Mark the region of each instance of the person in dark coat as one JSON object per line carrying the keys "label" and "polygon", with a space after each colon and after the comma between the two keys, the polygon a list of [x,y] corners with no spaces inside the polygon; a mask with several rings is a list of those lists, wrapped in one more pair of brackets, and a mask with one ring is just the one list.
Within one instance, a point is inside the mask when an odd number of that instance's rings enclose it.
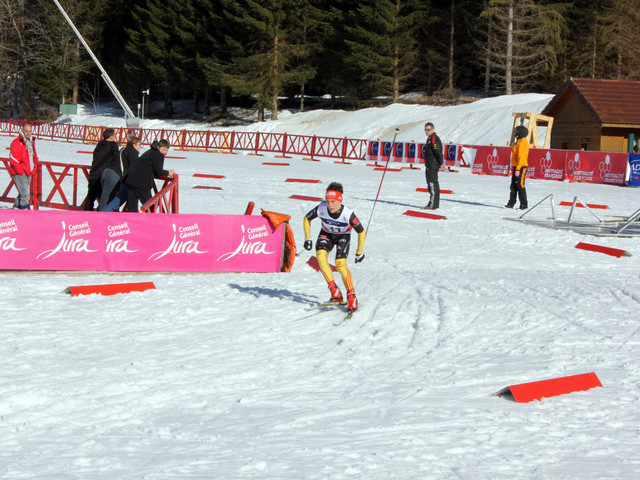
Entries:
{"label": "person in dark coat", "polygon": [[129,166],[126,182],[125,181],[128,191],[127,212],[138,212],[138,201],[142,204],[146,203],[152,196],[151,192],[154,184],[154,178],[162,176],[174,177],[174,170],[164,170],[164,159],[170,147],[168,140],[161,139],[153,142],[150,149],[143,154],[139,158],[134,164]]}
{"label": "person in dark coat", "polygon": [[89,212],[93,210],[95,200],[101,196],[102,190],[102,184],[101,182],[102,174],[107,165],[113,162],[119,162],[119,149],[115,137],[115,130],[112,128],[106,128],[103,133],[103,138],[94,149],[92,165],[89,173],[88,190],[84,205],[84,210]]}
{"label": "person in dark coat", "polygon": [[122,152],[119,150],[117,156],[110,158],[102,171],[100,179],[100,185],[101,189],[100,200],[98,208],[99,211],[109,211],[107,208],[110,201],[113,200],[118,191],[121,180],[125,169]]}
{"label": "person in dark coat", "polygon": [[440,167],[444,164],[443,149],[443,145],[440,139],[435,132],[433,123],[429,122],[425,124],[425,133],[427,136],[427,141],[422,147],[422,154],[425,164],[425,173],[427,185],[430,193],[429,203],[423,209],[435,210],[439,208],[440,190],[438,178],[438,174]]}
{"label": "person in dark coat", "polygon": [[117,195],[106,205],[103,211],[114,212],[119,210],[128,200],[128,190],[126,186],[126,180],[128,173],[129,167],[137,162],[139,158],[139,152],[141,148],[141,139],[136,136],[129,136],[126,147],[120,150],[121,167],[123,170],[122,179],[119,187]]}

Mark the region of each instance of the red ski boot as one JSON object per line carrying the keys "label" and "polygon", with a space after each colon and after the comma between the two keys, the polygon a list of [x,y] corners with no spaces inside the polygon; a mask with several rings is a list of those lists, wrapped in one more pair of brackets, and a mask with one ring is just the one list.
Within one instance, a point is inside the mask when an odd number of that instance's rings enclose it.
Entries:
{"label": "red ski boot", "polygon": [[352,289],[347,291],[347,299],[348,303],[347,307],[348,313],[352,313],[356,311],[358,307],[358,304],[357,299],[355,295],[355,291],[356,290]]}
{"label": "red ski boot", "polygon": [[331,295],[331,297],[329,301],[335,303],[339,303],[343,302],[343,297],[340,290],[337,286],[334,281],[333,281],[328,284],[328,285]]}

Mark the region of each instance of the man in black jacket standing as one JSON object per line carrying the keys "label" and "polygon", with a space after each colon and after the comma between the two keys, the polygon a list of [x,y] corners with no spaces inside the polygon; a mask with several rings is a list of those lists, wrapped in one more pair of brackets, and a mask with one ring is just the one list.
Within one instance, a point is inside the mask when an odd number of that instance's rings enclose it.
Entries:
{"label": "man in black jacket standing", "polygon": [[435,132],[433,123],[429,122],[425,124],[425,134],[428,136],[427,141],[422,147],[422,154],[425,164],[425,171],[426,179],[430,194],[430,199],[428,204],[423,209],[435,210],[439,208],[440,192],[438,177],[438,173],[440,168],[444,163],[442,142]]}
{"label": "man in black jacket standing", "polygon": [[174,170],[164,170],[164,159],[170,147],[168,140],[161,139],[153,142],[150,149],[140,156],[137,162],[129,166],[128,174],[126,180],[126,184],[128,191],[127,212],[138,212],[138,200],[142,204],[146,203],[151,197],[151,193],[154,183],[154,178],[162,176],[174,177]]}
{"label": "man in black jacket standing", "polygon": [[106,128],[103,133],[103,138],[96,146],[93,153],[93,160],[89,175],[88,187],[88,191],[84,206],[84,211],[89,211],[93,210],[95,200],[101,196],[102,190],[102,185],[101,181],[103,170],[112,162],[119,162],[119,149],[115,137],[115,130],[112,128]]}

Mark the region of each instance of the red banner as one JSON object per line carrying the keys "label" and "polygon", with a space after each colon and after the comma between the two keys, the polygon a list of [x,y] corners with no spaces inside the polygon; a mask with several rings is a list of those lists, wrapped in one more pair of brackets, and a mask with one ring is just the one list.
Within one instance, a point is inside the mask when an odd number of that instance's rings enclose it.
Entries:
{"label": "red banner", "polygon": [[600,183],[618,185],[625,185],[626,172],[628,161],[628,155],[623,153],[614,153],[583,151],[567,151],[566,174],[566,178],[573,181],[578,181],[592,183]]}
{"label": "red banner", "polygon": [[[509,175],[510,169],[511,147],[481,146],[474,146],[472,147],[465,147],[465,154],[470,157],[465,159],[472,167],[472,172],[478,174],[504,175]],[[473,158],[470,164],[469,160],[472,156]]]}
{"label": "red banner", "polygon": [[566,156],[566,150],[537,149],[531,148],[529,152],[528,161],[528,171],[527,176],[532,178],[563,181],[565,177]]}

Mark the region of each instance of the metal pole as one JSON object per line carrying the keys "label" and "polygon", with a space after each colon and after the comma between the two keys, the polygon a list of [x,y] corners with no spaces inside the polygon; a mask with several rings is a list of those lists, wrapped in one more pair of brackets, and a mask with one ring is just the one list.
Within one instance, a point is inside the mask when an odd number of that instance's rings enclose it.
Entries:
{"label": "metal pole", "polygon": [[114,95],[125,112],[125,118],[135,118],[134,114],[128,106],[123,98],[94,54],[63,8],[57,0],[52,0],[56,5],[80,41],[102,73],[102,76],[110,90]]}
{"label": "metal pole", "polygon": [[378,200],[382,185],[387,169],[390,158],[393,153],[393,149],[397,135],[399,131],[399,128],[395,128],[395,133],[391,145],[391,150],[387,159],[381,180],[378,190],[370,216],[365,232],[367,234],[371,221],[376,204]]}
{"label": "metal pole", "polygon": [[142,91],[142,113],[140,121],[140,127],[142,127],[142,123],[144,119],[144,115],[145,99],[145,94],[148,98],[149,93],[149,89],[147,89]]}

